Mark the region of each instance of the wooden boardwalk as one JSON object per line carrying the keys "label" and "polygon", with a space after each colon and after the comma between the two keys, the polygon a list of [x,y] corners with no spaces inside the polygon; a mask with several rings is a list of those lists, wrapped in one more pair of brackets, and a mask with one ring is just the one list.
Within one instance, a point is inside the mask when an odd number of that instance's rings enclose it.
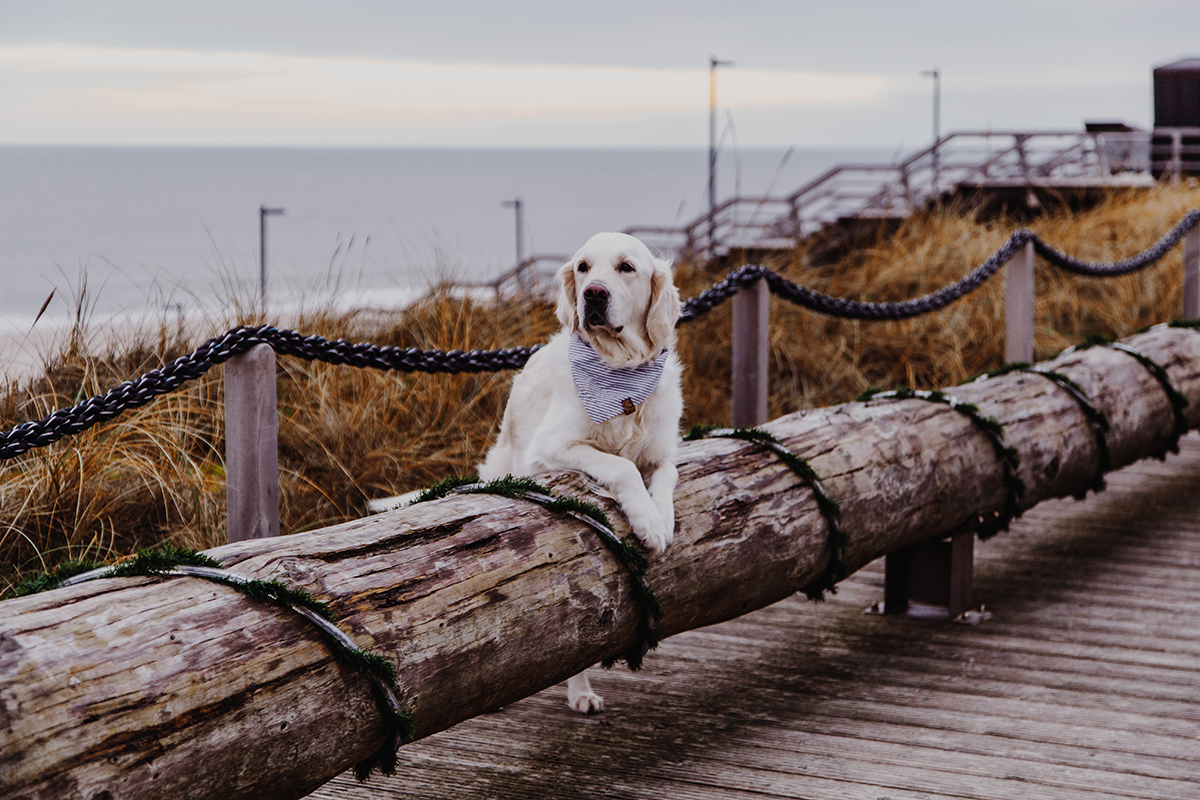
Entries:
{"label": "wooden boardwalk", "polygon": [[866,800],[1141,798],[1200,798],[1200,438],[1194,432],[1166,462],[1146,461],[1109,475],[1109,490],[1084,502],[1054,501],[1030,510],[1010,531],[976,547],[975,600],[995,615],[978,626],[896,620],[861,613],[882,596],[882,565],[878,562],[848,579],[833,599],[820,605],[796,597],[738,620],[671,638],[647,658],[643,672],[597,671],[592,681],[609,705],[604,714],[585,718],[568,712],[560,686],[402,749],[397,776],[359,784],[344,774],[310,796],[327,800],[547,798],[595,797],[724,800],[735,798],[828,798]]}

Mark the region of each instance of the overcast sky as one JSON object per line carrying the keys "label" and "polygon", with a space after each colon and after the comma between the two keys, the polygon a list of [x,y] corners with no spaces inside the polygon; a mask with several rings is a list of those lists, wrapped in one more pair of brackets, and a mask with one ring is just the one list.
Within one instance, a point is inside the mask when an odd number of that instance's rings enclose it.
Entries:
{"label": "overcast sky", "polygon": [[919,73],[937,66],[942,73],[942,130],[1079,129],[1085,120],[1122,120],[1144,127],[1153,124],[1151,68],[1200,53],[1200,3],[1196,0],[1010,0],[1002,3],[965,0],[764,0],[663,2],[530,0],[405,2],[401,0],[208,0],[188,3],[138,0],[0,0],[0,144],[300,145],[598,147],[703,147],[707,142],[709,55],[736,62],[718,73],[721,125],[739,146],[916,146],[931,140],[933,82]]}

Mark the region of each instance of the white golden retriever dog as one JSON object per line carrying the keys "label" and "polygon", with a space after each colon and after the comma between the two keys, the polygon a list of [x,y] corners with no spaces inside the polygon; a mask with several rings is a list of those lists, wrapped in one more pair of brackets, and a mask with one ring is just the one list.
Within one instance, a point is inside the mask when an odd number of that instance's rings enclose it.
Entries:
{"label": "white golden retriever dog", "polygon": [[[556,312],[563,328],[528,361],[514,380],[497,440],[478,469],[480,478],[489,481],[509,475],[526,476],[555,471],[576,471],[591,477],[618,502],[636,536],[654,553],[662,552],[674,539],[673,495],[678,476],[675,464],[682,411],[681,366],[674,352],[675,328],[681,306],[668,261],[656,259],[639,239],[619,232],[593,235],[557,273],[561,283]],[[582,672],[568,681],[568,704],[577,712],[601,711],[603,703]],[[370,502],[373,512],[396,507],[408,496]]]}
{"label": "white golden retriever dog", "polygon": [[[681,366],[674,352],[675,328],[681,306],[668,261],[656,259],[639,239],[619,232],[593,235],[557,273],[561,283],[556,313],[563,327],[527,364],[514,380],[498,438],[477,472],[485,480],[557,471],[577,471],[592,477],[618,502],[636,536],[653,552],[662,552],[674,539],[673,495],[678,476],[675,464],[682,411]],[[581,714],[601,710],[603,703],[583,673],[568,680],[568,704]]]}

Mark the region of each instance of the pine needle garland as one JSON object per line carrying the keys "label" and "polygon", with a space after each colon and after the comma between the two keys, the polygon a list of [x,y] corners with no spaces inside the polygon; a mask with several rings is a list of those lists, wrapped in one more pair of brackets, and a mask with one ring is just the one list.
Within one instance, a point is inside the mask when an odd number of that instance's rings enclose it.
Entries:
{"label": "pine needle garland", "polygon": [[710,425],[698,425],[692,427],[683,440],[690,441],[706,438],[729,438],[758,444],[772,451],[796,474],[810,486],[819,510],[827,523],[830,556],[825,569],[818,578],[802,589],[809,600],[820,601],[825,599],[826,594],[835,594],[837,584],[848,576],[849,571],[844,561],[844,553],[850,539],[840,525],[841,510],[839,504],[827,495],[819,476],[807,461],[795,455],[767,431],[754,427],[720,428]]}
{"label": "pine needle garland", "polygon": [[412,717],[400,707],[396,698],[400,693],[395,665],[383,655],[362,650],[336,626],[336,616],[330,607],[304,590],[291,587],[277,580],[266,581],[246,578],[224,570],[221,562],[197,551],[168,544],[138,552],[133,558],[114,566],[97,568],[90,562],[63,562],[51,573],[32,574],[21,584],[29,589],[23,595],[106,577],[194,577],[222,584],[240,592],[252,600],[296,611],[314,623],[325,636],[337,658],[368,675],[378,693],[388,733],[382,747],[354,768],[360,782],[377,770],[389,775],[395,772],[397,749],[402,742],[411,740],[415,727]]}

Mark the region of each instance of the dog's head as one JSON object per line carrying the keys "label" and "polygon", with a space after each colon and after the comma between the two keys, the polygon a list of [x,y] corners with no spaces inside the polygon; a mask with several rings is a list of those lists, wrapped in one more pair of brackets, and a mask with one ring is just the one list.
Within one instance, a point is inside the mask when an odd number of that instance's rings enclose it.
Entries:
{"label": "dog's head", "polygon": [[657,357],[664,347],[673,346],[675,336],[675,325],[680,313],[680,299],[672,277],[670,261],[655,258],[640,240],[624,233],[599,233],[589,239],[559,271],[561,286],[556,313],[564,328],[581,333],[601,357],[614,366],[632,366]]}

